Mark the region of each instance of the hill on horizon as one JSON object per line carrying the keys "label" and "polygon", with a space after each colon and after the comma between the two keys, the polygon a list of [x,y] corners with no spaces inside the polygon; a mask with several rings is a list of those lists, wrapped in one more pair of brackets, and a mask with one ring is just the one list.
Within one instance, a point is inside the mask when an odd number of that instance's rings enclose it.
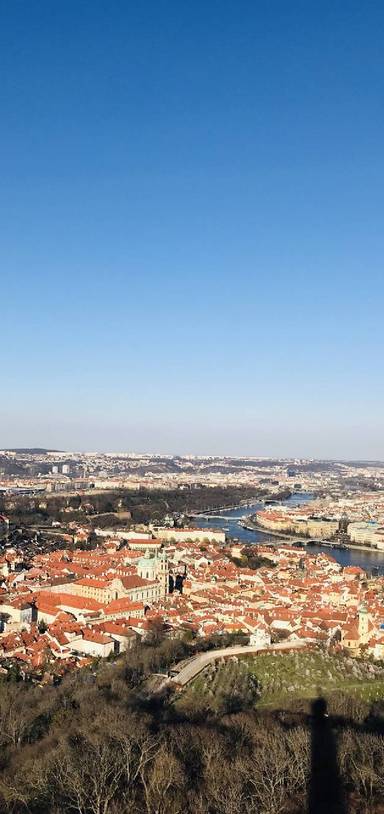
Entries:
{"label": "hill on horizon", "polygon": [[39,454],[56,453],[60,453],[64,452],[63,450],[53,449],[40,448],[6,448],[2,451],[7,452],[13,452],[21,454]]}

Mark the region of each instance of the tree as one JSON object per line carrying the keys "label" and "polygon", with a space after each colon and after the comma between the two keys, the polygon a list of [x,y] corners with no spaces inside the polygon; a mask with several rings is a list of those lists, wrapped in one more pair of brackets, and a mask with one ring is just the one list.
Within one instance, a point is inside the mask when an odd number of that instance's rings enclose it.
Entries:
{"label": "tree", "polygon": [[148,621],[148,632],[147,636],[146,641],[150,646],[156,647],[164,641],[165,637],[165,628],[163,620],[161,617],[155,617]]}

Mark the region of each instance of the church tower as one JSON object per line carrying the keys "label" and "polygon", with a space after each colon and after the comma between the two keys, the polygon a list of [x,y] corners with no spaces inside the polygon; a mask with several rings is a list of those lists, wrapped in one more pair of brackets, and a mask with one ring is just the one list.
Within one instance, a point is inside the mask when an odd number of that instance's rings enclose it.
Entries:
{"label": "church tower", "polygon": [[154,556],[147,549],[144,556],[139,559],[137,567],[139,576],[145,579],[153,581],[157,580],[161,585],[161,595],[162,597],[166,596],[169,591],[169,571],[167,555],[162,551]]}
{"label": "church tower", "polygon": [[161,594],[164,598],[168,594],[169,590],[169,572],[168,559],[164,549],[158,553],[156,558],[157,564],[157,578],[161,584],[162,588]]}
{"label": "church tower", "polygon": [[359,608],[358,613],[358,628],[360,644],[363,644],[367,642],[369,637],[369,616],[368,611],[366,605],[362,604]]}

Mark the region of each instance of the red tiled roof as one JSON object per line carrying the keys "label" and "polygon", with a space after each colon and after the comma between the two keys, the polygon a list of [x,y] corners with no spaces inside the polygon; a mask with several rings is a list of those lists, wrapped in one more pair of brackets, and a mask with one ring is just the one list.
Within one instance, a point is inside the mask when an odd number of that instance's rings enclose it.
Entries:
{"label": "red tiled roof", "polygon": [[109,637],[104,635],[97,631],[88,629],[84,629],[82,632],[83,640],[96,643],[102,645],[112,643],[113,640]]}
{"label": "red tiled roof", "polygon": [[144,606],[143,603],[137,602],[133,602],[127,597],[120,597],[122,598],[113,600],[105,606],[104,610],[105,614],[113,612],[122,612],[126,611],[131,612],[137,610],[143,610]]}
{"label": "red tiled roof", "polygon": [[121,581],[126,589],[144,588],[157,584],[156,581],[147,580],[137,575],[129,575],[131,576],[122,577]]}

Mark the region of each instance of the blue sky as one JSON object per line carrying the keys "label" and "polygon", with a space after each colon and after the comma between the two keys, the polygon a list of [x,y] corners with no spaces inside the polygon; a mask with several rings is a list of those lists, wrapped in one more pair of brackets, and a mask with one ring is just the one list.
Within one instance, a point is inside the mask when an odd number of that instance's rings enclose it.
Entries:
{"label": "blue sky", "polygon": [[62,2],[15,0],[0,3],[0,175],[1,354],[0,446],[40,445],[74,449],[384,458],[383,296],[384,100],[384,6],[380,3],[280,0],[200,2],[67,0]]}

